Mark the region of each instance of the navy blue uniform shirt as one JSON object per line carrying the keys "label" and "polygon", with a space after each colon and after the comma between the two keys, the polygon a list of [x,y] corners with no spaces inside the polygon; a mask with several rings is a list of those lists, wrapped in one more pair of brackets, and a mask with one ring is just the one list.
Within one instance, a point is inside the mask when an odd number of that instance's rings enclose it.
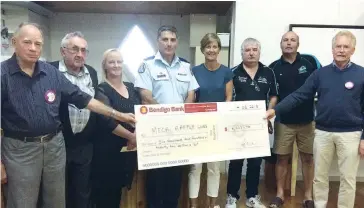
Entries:
{"label": "navy blue uniform shirt", "polygon": [[216,71],[211,71],[206,68],[204,64],[202,64],[192,68],[192,71],[200,87],[196,92],[196,102],[225,102],[226,98],[226,84],[232,80],[233,74],[231,70],[227,66],[221,65]]}
{"label": "navy blue uniform shirt", "polygon": [[[344,70],[341,70],[333,64],[331,64],[315,71],[298,90],[288,96],[274,108],[277,113],[287,113],[292,109],[305,101],[313,98],[317,91],[318,99],[316,107],[317,111],[316,122],[316,128],[324,131],[333,132],[343,132],[362,131],[363,118],[362,115],[362,109],[364,98],[364,68],[353,63],[347,66]],[[364,135],[362,135],[361,139],[364,139]]]}
{"label": "navy blue uniform shirt", "polygon": [[92,97],[82,91],[75,85],[74,85],[53,66],[47,63],[40,61],[36,61],[35,69],[32,77],[23,72],[20,68],[17,62],[15,53],[11,58],[1,63],[1,124],[5,136],[15,137],[31,137],[54,133],[60,129],[61,125],[59,114],[59,110],[61,98],[64,99],[80,108],[85,108]]}

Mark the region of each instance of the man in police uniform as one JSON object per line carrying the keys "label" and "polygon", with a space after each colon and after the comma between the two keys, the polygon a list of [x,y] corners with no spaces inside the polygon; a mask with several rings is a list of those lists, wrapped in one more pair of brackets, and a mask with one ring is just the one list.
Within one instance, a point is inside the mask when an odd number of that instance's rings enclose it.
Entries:
{"label": "man in police uniform", "polygon": [[[40,186],[42,184],[42,207],[65,208],[65,171],[66,155],[64,141],[61,131],[61,123],[59,117],[59,110],[61,99],[65,99],[79,108],[86,108],[90,110],[115,119],[133,124],[135,120],[133,115],[118,112],[94,99],[74,85],[53,66],[39,60],[41,53],[44,39],[39,26],[33,23],[23,23],[15,32],[11,42],[16,52],[11,58],[1,63],[1,122],[4,133],[1,144],[2,163],[7,172],[7,186],[5,192],[7,199],[7,208],[36,208]],[[129,138],[135,134],[129,133],[125,138]]]}
{"label": "man in police uniform", "polygon": [[[140,92],[143,104],[159,104],[186,103],[194,102],[195,90],[199,87],[195,78],[191,72],[189,63],[185,60],[175,55],[176,48],[178,44],[178,38],[176,28],[172,26],[161,26],[158,31],[158,51],[156,55],[145,60],[140,68],[136,79],[135,86]],[[154,169],[147,171],[146,182],[147,208],[176,208],[178,204],[178,200],[180,192],[183,166]]]}
{"label": "man in police uniform", "polygon": [[[233,80],[234,90],[234,100],[237,101],[258,100],[269,101],[269,106],[267,103],[267,108],[270,109],[275,106],[277,99],[276,79],[273,71],[259,62],[261,45],[259,41],[253,38],[247,38],[242,44],[241,51],[243,62],[232,69],[234,74]],[[249,158],[247,161],[246,188],[246,206],[257,208],[266,208],[261,201],[258,193],[258,189],[260,177],[260,170],[262,158]],[[238,160],[231,160],[229,165],[227,189],[228,199],[227,197],[226,208],[236,208],[236,201],[239,200],[239,193],[241,182],[241,175],[244,159]],[[273,132],[270,123],[268,121],[269,133]]]}
{"label": "man in police uniform", "polygon": [[[303,206],[310,208],[315,206],[312,200],[312,195],[313,175],[314,171],[313,166],[313,157],[314,125],[314,100],[312,99],[305,102],[287,113],[281,115],[277,115],[276,121],[274,126],[275,130],[275,138],[273,152],[278,155],[276,167],[277,193],[275,198],[272,201],[270,207],[280,207],[284,202],[284,189],[288,167],[288,162],[292,154],[294,141],[297,140],[297,145],[300,152],[305,188],[305,194]],[[277,76],[277,80],[279,91],[279,102],[303,85],[306,80],[314,70],[321,66],[319,63],[312,64],[317,60],[309,55],[302,55],[297,52],[299,45],[299,36],[291,30],[282,36],[281,43],[282,54],[281,58],[273,62],[270,66],[274,71]]]}
{"label": "man in police uniform", "polygon": [[[67,164],[66,171],[66,178],[67,208],[88,208],[90,205],[90,197],[91,193],[90,178],[92,155],[93,157],[92,135],[96,128],[95,123],[96,119],[95,114],[91,114],[88,109],[78,109],[75,105],[65,102],[61,102],[60,113],[60,117],[63,127],[62,132],[65,140]],[[56,67],[71,83],[76,85],[84,92],[94,97],[98,82],[97,73],[95,69],[89,65],[85,65],[85,60],[88,53],[88,44],[81,32],[78,31],[66,34],[62,40],[60,49],[63,60],[52,62],[50,64]]]}

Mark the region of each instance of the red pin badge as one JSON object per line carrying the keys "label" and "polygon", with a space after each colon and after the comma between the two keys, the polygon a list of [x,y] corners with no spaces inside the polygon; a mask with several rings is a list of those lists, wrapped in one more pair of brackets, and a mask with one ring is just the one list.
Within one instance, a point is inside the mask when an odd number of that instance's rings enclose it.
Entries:
{"label": "red pin badge", "polygon": [[49,91],[46,91],[45,96],[44,96],[47,103],[51,104],[54,103],[54,102],[56,98],[56,96],[55,91],[51,90],[47,90]]}
{"label": "red pin badge", "polygon": [[354,87],[354,83],[350,81],[345,83],[345,87],[348,89],[352,89]]}

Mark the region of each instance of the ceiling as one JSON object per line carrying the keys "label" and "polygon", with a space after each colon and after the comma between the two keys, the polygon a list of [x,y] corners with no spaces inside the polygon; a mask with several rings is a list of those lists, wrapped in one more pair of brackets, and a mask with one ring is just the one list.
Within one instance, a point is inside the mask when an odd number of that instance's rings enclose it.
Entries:
{"label": "ceiling", "polygon": [[233,1],[161,1],[89,1],[35,1],[33,2],[53,12],[65,12],[100,13],[113,13],[136,14],[179,14],[183,15],[196,14],[207,14],[226,15],[226,14],[232,5]]}

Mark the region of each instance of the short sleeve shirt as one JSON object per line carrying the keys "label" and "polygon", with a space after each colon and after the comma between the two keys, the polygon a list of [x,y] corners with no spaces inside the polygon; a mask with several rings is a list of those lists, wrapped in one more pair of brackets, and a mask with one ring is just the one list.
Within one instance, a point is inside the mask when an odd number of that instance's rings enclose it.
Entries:
{"label": "short sleeve shirt", "polygon": [[234,101],[260,100],[264,100],[268,103],[270,96],[277,96],[278,94],[275,75],[273,71],[268,67],[260,63],[257,71],[253,80],[251,78],[243,67],[243,62],[236,67],[232,69],[234,74],[233,82],[234,86]]}
{"label": "short sleeve shirt", "polygon": [[233,75],[232,70],[222,64],[216,71],[211,71],[206,68],[204,64],[202,64],[192,68],[193,73],[200,87],[196,93],[196,98],[197,102],[224,102],[226,99],[226,84],[232,80]]}
{"label": "short sleeve shirt", "polygon": [[[270,68],[274,71],[277,77],[277,83],[279,92],[278,101],[279,102],[302,86],[306,80],[320,65],[320,63],[313,65],[311,61],[306,58],[307,55],[303,56],[298,53],[295,60],[292,64],[286,61],[282,57],[270,64]],[[314,117],[314,99],[312,98],[291,110],[290,112],[285,114],[277,115],[277,120],[284,124],[304,124],[313,121]]]}
{"label": "short sleeve shirt", "polygon": [[199,86],[193,74],[189,63],[184,59],[175,56],[171,64],[169,64],[164,60],[158,51],[155,56],[145,59],[142,64],[138,71],[138,74],[136,78],[135,85],[136,88],[146,89],[152,92],[153,97],[158,103],[163,104],[183,103],[187,97],[189,91],[193,91],[199,88]]}

